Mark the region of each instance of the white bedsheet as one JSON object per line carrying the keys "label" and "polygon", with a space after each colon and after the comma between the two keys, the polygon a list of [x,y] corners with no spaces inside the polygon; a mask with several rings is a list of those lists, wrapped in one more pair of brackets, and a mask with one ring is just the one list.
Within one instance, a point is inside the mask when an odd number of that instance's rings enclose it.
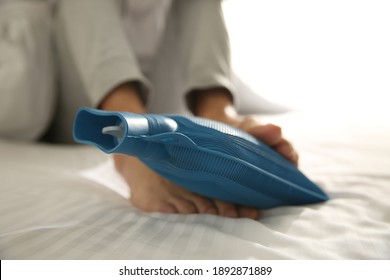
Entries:
{"label": "white bedsheet", "polygon": [[[315,115],[291,114],[271,119],[287,128],[286,134],[295,144],[301,155],[301,169],[331,196],[331,200],[325,203],[312,205],[281,207],[265,211],[259,221],[226,218],[209,215],[178,215],[141,212],[133,208],[124,197],[127,193],[121,180],[115,172],[108,156],[89,147],[18,143],[1,140],[0,145],[0,259],[7,259],[390,259],[390,125],[385,122],[365,123],[356,120],[352,123],[315,120]],[[117,189],[110,189],[114,185]]]}

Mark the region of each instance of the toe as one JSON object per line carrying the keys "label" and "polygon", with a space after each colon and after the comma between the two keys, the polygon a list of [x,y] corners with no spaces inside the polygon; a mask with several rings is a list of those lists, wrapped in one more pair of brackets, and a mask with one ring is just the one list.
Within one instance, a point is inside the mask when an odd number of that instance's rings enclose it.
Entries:
{"label": "toe", "polygon": [[218,210],[216,206],[213,202],[213,201],[207,198],[196,195],[194,195],[194,197],[192,199],[197,208],[199,213],[206,214],[211,214],[216,215],[218,214]]}
{"label": "toe", "polygon": [[176,198],[171,201],[171,202],[176,208],[180,214],[191,214],[198,213],[198,210],[195,204],[191,201],[186,199],[180,198]]}
{"label": "toe", "polygon": [[130,201],[133,207],[134,207],[146,212],[150,212],[171,213],[178,213],[178,209],[172,204],[166,201],[162,200],[142,200],[140,201],[135,199],[131,199]]}
{"label": "toe", "polygon": [[215,204],[218,210],[218,215],[232,218],[236,218],[239,217],[237,207],[233,204],[221,201],[215,201]]}
{"label": "toe", "polygon": [[254,219],[255,220],[259,218],[259,213],[258,209],[250,207],[242,206],[238,206],[238,213],[239,217],[244,218]]}
{"label": "toe", "polygon": [[172,213],[177,213],[179,212],[177,208],[173,205],[169,203],[162,203],[158,205],[157,204],[155,210],[147,211],[150,212],[154,212],[167,213],[174,214]]}

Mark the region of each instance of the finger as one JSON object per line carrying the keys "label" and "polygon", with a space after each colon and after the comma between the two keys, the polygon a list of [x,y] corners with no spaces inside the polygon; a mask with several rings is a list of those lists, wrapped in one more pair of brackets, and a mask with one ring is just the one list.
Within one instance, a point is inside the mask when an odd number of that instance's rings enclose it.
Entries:
{"label": "finger", "polygon": [[298,162],[298,155],[295,151],[293,147],[287,140],[283,139],[273,148],[283,156],[295,164],[299,163]]}
{"label": "finger", "polygon": [[280,127],[275,125],[269,124],[265,125],[261,125],[251,128],[248,132],[266,144],[270,146],[274,146],[278,144],[282,139],[282,132]]}

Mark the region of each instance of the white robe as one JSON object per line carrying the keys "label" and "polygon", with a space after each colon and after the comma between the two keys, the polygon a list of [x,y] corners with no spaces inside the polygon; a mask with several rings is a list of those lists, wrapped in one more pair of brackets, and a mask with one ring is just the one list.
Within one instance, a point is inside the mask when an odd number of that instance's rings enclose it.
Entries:
{"label": "white robe", "polygon": [[[50,5],[56,0],[0,0],[0,137],[34,140],[39,138],[53,119],[50,134],[55,140],[63,142],[72,142],[72,126],[75,113],[80,106],[96,107],[109,91],[122,83],[135,81],[139,83],[147,101],[147,109],[153,113],[169,113],[190,114],[185,99],[187,93],[194,90],[211,87],[224,87],[235,94],[230,74],[230,58],[228,37],[223,17],[220,0],[71,0],[57,1],[56,15],[53,22]],[[258,97],[253,100],[253,95],[246,99],[253,108],[255,103],[264,101]],[[239,97],[246,93],[245,89],[234,99],[240,108]],[[55,57],[51,47],[55,44],[56,48]],[[56,70],[53,62],[59,62]],[[58,82],[58,87],[54,88],[54,82]]]}

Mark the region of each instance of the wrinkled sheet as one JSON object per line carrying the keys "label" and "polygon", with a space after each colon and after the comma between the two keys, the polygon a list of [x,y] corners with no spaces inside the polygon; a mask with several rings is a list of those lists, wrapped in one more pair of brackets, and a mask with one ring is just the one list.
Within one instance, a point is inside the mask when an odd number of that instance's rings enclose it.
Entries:
{"label": "wrinkled sheet", "polygon": [[318,126],[312,127],[314,115],[307,116],[297,113],[263,119],[283,125],[287,137],[294,143],[300,154],[300,168],[309,177],[316,182],[330,195],[331,199],[325,203],[310,205],[279,207],[262,212],[262,218],[258,220],[224,218],[211,215],[186,215],[145,213],[133,208],[125,197],[130,195],[123,181],[115,171],[109,156],[89,147],[23,143],[0,140],[0,259],[390,259],[390,125],[384,123],[347,123],[339,121],[337,125],[326,125],[326,120],[315,122]]}

